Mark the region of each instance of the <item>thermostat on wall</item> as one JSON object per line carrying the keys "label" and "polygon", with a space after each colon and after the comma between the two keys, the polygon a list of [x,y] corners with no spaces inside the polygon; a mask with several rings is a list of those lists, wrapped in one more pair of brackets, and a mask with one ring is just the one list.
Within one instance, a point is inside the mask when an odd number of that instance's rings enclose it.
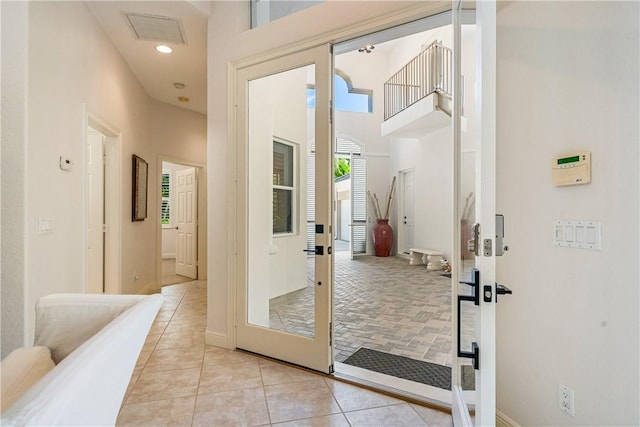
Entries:
{"label": "thermostat on wall", "polygon": [[564,186],[581,184],[585,184],[591,182],[591,153],[587,151],[567,154],[554,158],[552,165],[552,178],[554,186]]}

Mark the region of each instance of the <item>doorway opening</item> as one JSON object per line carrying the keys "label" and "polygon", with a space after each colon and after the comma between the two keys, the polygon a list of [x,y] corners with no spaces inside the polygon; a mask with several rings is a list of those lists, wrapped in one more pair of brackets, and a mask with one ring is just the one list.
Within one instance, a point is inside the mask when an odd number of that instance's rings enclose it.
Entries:
{"label": "doorway opening", "polygon": [[[397,195],[391,202],[389,224],[396,234],[389,257],[374,256],[373,228],[379,216],[367,201],[366,220],[367,251],[359,258],[342,258],[338,250],[334,255],[334,353],[336,374],[411,394],[439,403],[451,403],[451,382],[455,344],[452,340],[452,285],[446,269],[453,254],[453,184],[452,65],[453,31],[450,14],[443,14],[353,40],[334,46],[334,64],[359,88],[372,91],[373,107],[371,112],[342,111],[337,107],[334,113],[335,135],[348,134],[362,142],[363,156],[369,164],[365,192],[377,196],[381,207],[386,202],[392,180],[397,179]],[[475,26],[469,18],[464,30],[464,54],[474,52]],[[473,86],[475,60],[470,54],[464,81]],[[473,369],[463,368],[466,389],[473,389]],[[473,130],[473,109],[471,105],[463,122],[469,131]],[[408,262],[413,249],[424,251],[423,262]],[[340,192],[335,191],[337,225],[344,216],[340,210]],[[467,90],[465,107],[473,101],[473,91]],[[439,254],[438,262],[429,262],[429,253]],[[361,46],[375,46],[369,52]]]}
{"label": "doorway opening", "polygon": [[198,188],[199,182],[200,168],[191,164],[162,160],[160,170],[161,174],[160,185],[160,231],[161,235],[160,256],[160,273],[162,286],[183,283],[199,279],[199,226],[198,222],[200,205],[199,196],[200,192]]}
{"label": "doorway opening", "polygon": [[85,279],[84,290],[88,293],[120,294],[121,199],[120,170],[121,166],[120,149],[120,131],[112,125],[88,113],[85,108],[84,117],[85,128],[84,137],[84,181],[86,234],[85,268]]}

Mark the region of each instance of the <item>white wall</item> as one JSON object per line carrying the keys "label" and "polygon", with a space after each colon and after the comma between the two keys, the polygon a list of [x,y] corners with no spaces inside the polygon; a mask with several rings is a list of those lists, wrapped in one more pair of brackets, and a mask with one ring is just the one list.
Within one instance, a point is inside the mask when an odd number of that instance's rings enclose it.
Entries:
{"label": "white wall", "polygon": [[[206,115],[180,108],[154,100],[150,100],[149,107],[152,143],[158,160],[163,160],[191,165],[205,165],[207,152],[206,140],[207,136],[207,119]],[[207,172],[206,168],[199,168],[198,187],[198,257],[200,261],[198,267],[198,280],[205,280],[208,274],[207,255],[207,244],[206,240],[208,224],[207,209]],[[158,193],[161,185],[161,168],[158,168],[155,182],[150,174],[150,183],[157,182]],[[160,245],[164,238],[167,231],[163,229]],[[151,198],[148,203],[156,203]],[[177,236],[175,229],[173,234]],[[175,165],[181,167],[185,165]]]}
{"label": "white wall", "polygon": [[[25,258],[28,275],[26,281],[27,331],[33,331],[33,308],[38,297],[54,292],[82,292],[85,278],[83,265],[84,239],[84,201],[83,152],[82,136],[83,126],[82,106],[85,102],[89,111],[122,131],[121,203],[122,241],[121,289],[123,293],[135,293],[155,280],[155,261],[152,254],[155,242],[151,221],[131,223],[131,177],[130,160],[133,152],[149,161],[153,151],[150,146],[147,107],[148,97],[131,71],[104,34],[84,3],[64,2],[29,2],[29,47],[27,117],[28,135],[25,144],[27,155],[24,168],[28,176],[26,191],[26,247]],[[51,218],[53,232],[42,235],[38,233],[38,217]],[[58,159],[62,154],[75,162],[73,172],[60,171]],[[151,218],[157,211],[150,204],[148,211]],[[149,187],[149,196],[153,197],[154,189]],[[154,171],[154,165],[150,161],[150,172]],[[140,280],[134,282],[134,271]]]}
{"label": "white wall", "polygon": [[[416,247],[428,248],[444,252],[448,260],[452,251],[452,232],[453,227],[452,204],[452,168],[453,156],[451,127],[446,127],[420,138],[392,138],[392,146],[391,169],[398,172],[414,168],[414,243]],[[399,219],[397,214],[393,225],[398,228]],[[396,212],[400,212],[401,208],[396,202]]]}
{"label": "white wall", "polygon": [[[92,115],[121,130],[121,216],[122,226],[120,287],[122,293],[136,293],[156,283],[156,220],[159,208],[154,204],[159,186],[149,186],[148,220],[131,223],[131,156],[135,153],[149,162],[150,181],[158,174],[155,160],[162,138],[153,138],[150,100],[135,76],[105,35],[83,2],[29,2],[19,6],[14,4],[2,5],[3,89],[6,69],[17,86],[2,111],[3,121],[11,120],[13,130],[7,142],[3,125],[3,163],[5,145],[15,151],[13,167],[25,175],[16,174],[7,181],[3,178],[3,207],[17,223],[6,241],[3,232],[3,255],[6,243],[19,261],[8,282],[3,274],[3,307],[23,307],[22,321],[15,325],[23,336],[25,345],[32,342],[35,302],[41,296],[55,292],[82,292],[86,274],[84,263],[85,241],[84,159],[83,132],[87,124],[83,122],[83,104]],[[24,200],[18,197],[7,206],[4,190],[5,183],[18,189],[24,184]],[[52,234],[38,234],[39,217],[51,219]],[[14,336],[2,334],[4,354],[19,345]],[[71,172],[59,170],[59,156],[69,157],[76,164]],[[22,49],[24,54],[3,49],[5,40]],[[171,152],[186,157],[177,145]],[[205,118],[198,114],[200,122],[203,136]],[[3,25],[13,21],[17,25]],[[134,280],[134,272],[140,279]],[[204,146],[200,155],[204,157]]]}
{"label": "white wall", "polygon": [[[639,116],[639,4],[635,2],[511,2],[499,8],[497,42],[497,181],[498,211],[505,214],[505,239],[511,250],[498,262],[497,279],[513,289],[513,295],[504,298],[497,306],[497,408],[522,425],[640,425],[639,294]],[[602,222],[602,250],[596,251],[553,247],[552,222],[561,219],[594,220]],[[551,181],[551,164],[554,156],[577,150],[592,151],[592,183],[580,186],[554,187]],[[575,418],[561,412],[557,406],[559,382],[575,390]]]}
{"label": "white wall", "polygon": [[2,305],[1,316],[1,334],[2,338],[0,358],[4,358],[12,350],[21,346],[25,340],[25,314],[33,310],[25,304],[25,285],[26,276],[24,255],[26,226],[24,219],[26,208],[26,199],[24,191],[26,186],[26,174],[24,170],[26,154],[24,143],[27,136],[26,121],[27,75],[28,8],[27,3],[17,2],[1,2],[0,7],[2,36],[1,41],[2,67],[0,88],[2,113],[0,127],[2,143],[0,147],[1,153],[1,174],[0,209],[1,223],[0,227],[1,239],[0,259],[1,297]]}

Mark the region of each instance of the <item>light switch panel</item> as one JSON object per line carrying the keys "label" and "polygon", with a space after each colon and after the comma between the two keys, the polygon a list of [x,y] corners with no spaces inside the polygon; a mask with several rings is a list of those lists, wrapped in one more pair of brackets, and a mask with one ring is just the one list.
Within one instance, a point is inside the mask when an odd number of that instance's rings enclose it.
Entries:
{"label": "light switch panel", "polygon": [[48,234],[52,233],[52,229],[51,220],[50,218],[39,217],[39,234]]}
{"label": "light switch panel", "polygon": [[553,242],[554,246],[599,250],[601,249],[601,223],[597,221],[571,220],[559,220],[554,222],[553,229]]}

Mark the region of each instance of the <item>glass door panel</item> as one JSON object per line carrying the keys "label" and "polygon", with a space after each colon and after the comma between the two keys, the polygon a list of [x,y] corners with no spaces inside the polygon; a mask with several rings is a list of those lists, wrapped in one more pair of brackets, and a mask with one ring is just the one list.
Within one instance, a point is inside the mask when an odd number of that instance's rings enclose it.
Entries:
{"label": "glass door panel", "polygon": [[315,175],[307,173],[308,158],[314,159],[311,147],[308,142],[314,131],[314,103],[308,100],[308,87],[315,87],[315,64],[301,67],[249,81],[248,93],[249,119],[248,182],[249,186],[248,203],[248,303],[247,320],[250,324],[308,337],[315,336],[314,262],[315,258],[315,238],[314,211],[307,200],[315,194]]}
{"label": "glass door panel", "polygon": [[453,104],[455,179],[456,208],[459,236],[454,277],[457,281],[455,296],[457,353],[454,359],[453,388],[453,408],[454,425],[495,425],[495,241],[495,70],[496,2],[475,2],[477,26],[472,22],[463,22],[462,2],[456,2],[453,14],[454,40],[454,93]]}

